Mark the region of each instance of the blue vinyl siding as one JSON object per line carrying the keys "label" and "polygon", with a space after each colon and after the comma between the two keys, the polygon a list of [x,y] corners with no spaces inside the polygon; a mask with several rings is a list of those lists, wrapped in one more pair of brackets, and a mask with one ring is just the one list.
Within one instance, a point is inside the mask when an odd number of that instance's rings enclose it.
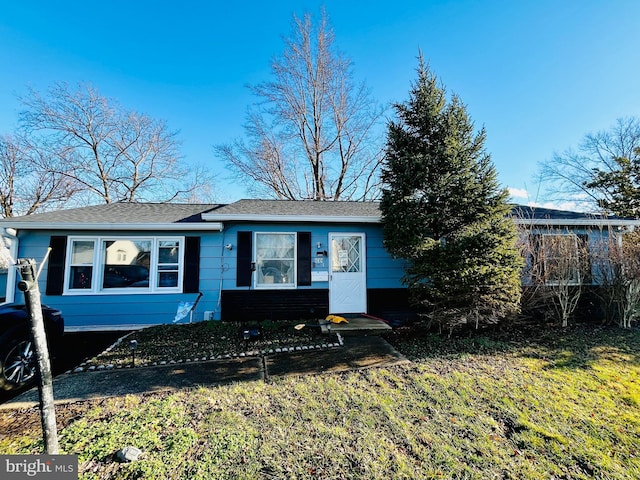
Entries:
{"label": "blue vinyl siding", "polygon": [[[236,273],[237,231],[266,232],[311,232],[312,260],[316,257],[318,242],[322,245],[319,251],[328,251],[328,235],[333,232],[366,233],[367,288],[403,288],[400,280],[403,274],[404,261],[392,259],[384,248],[382,241],[382,230],[380,225],[360,224],[349,225],[301,224],[285,224],[245,223],[233,225],[225,224],[224,237],[224,244],[231,244],[233,248],[224,252],[225,257],[223,277],[223,290],[247,289],[251,287],[236,287]],[[329,281],[314,281],[311,286],[299,286],[298,289],[308,289],[329,288]],[[328,271],[330,259],[326,258],[323,268],[312,267],[312,271]]]}
{"label": "blue vinyl siding", "polygon": [[365,231],[367,235],[367,288],[371,289],[388,288],[403,288],[401,281],[404,271],[405,261],[400,259],[393,259],[386,250],[383,245],[382,229],[379,225],[374,227],[370,227]]}
{"label": "blue vinyl siding", "polygon": [[[382,245],[382,231],[380,225],[343,225],[246,223],[242,224],[227,224],[222,232],[107,232],[111,236],[201,236],[200,255],[199,289],[203,294],[193,317],[194,321],[203,321],[205,311],[212,311],[216,320],[221,318],[220,305],[221,290],[240,290],[254,287],[236,287],[237,231],[264,232],[311,232],[312,262],[318,251],[328,251],[328,237],[331,232],[366,233],[367,288],[402,288],[403,261],[391,259]],[[139,328],[143,326],[172,323],[179,303],[183,301],[194,301],[198,295],[193,293],[146,293],[59,295],[46,295],[47,264],[45,265],[38,281],[43,303],[63,310],[67,331]],[[48,248],[51,235],[70,235],[69,231],[20,231],[18,258],[33,258],[40,264]],[[309,286],[298,286],[297,289],[329,289],[329,281],[315,281]],[[74,231],[71,236],[100,236],[106,232]],[[312,271],[328,271],[330,259],[326,258],[323,268],[312,267]],[[23,294],[16,289],[16,302],[24,302]],[[230,251],[224,247],[229,244],[233,247]],[[320,249],[315,248],[320,243]]]}
{"label": "blue vinyl siding", "polygon": [[[297,302],[301,312],[309,307],[327,310],[332,299],[329,290],[330,253],[329,238],[330,233],[364,234],[366,245],[366,285],[369,310],[384,310],[387,302],[406,303],[406,291],[401,281],[405,272],[406,260],[391,258],[383,246],[382,225],[375,223],[328,223],[300,221],[295,219],[329,219],[320,215],[324,212],[347,216],[331,218],[374,220],[377,210],[376,206],[313,202],[289,203],[246,200],[230,206],[212,205],[203,217],[199,216],[205,206],[169,208],[175,217],[168,218],[160,206],[136,206],[127,228],[145,228],[155,224],[149,218],[170,222],[169,231],[120,231],[109,228],[105,231],[63,231],[57,218],[67,218],[66,212],[47,214],[39,220],[16,220],[19,242],[15,258],[32,258],[41,263],[54,236],[55,249],[50,264],[45,264],[40,276],[41,302],[63,310],[68,330],[134,328],[151,325],[172,323],[180,302],[196,300],[198,293],[179,293],[181,279],[183,292],[198,290],[203,294],[193,317],[194,322],[204,320],[204,311],[213,312],[213,319],[223,319],[222,300],[242,314],[261,303],[264,311],[277,313]],[[159,257],[149,252],[160,252],[158,237],[185,237],[184,243],[180,238],[183,277],[174,282],[180,263],[165,260],[165,283],[135,288],[126,286],[136,282],[122,283],[102,292],[94,270],[93,283],[87,281],[90,276],[89,269],[84,270],[92,250],[78,242],[78,253],[87,252],[87,258],[78,261],[73,271],[78,275],[72,289],[61,289],[62,270],[69,267],[62,262],[64,240],[69,237],[93,237],[155,237],[143,258],[154,267],[148,277],[152,281],[156,276]],[[597,286],[606,267],[594,261],[593,256],[609,233],[606,228],[598,229],[596,218],[592,227],[540,227],[537,222],[544,215],[554,215],[553,211],[528,211],[536,221],[528,229],[529,233],[574,233],[589,236],[588,244],[592,253],[590,281]],[[256,233],[297,233],[295,252],[296,277],[287,276],[293,264],[289,240],[284,244],[283,253],[271,253],[272,259],[265,251],[277,251],[274,240],[291,237],[261,237],[261,259],[282,276],[262,273],[259,288],[254,292],[256,276],[250,272],[250,262],[256,262]],[[88,223],[80,223],[87,211],[80,215],[69,213],[69,221],[78,228],[101,228]],[[587,215],[558,211],[558,219],[583,220]],[[108,218],[123,221],[113,213],[122,209],[104,205]],[[13,284],[8,289],[15,292],[15,302],[24,302],[24,296]],[[263,221],[224,221],[224,218],[262,218]],[[103,250],[94,250],[99,262],[106,262]],[[609,224],[617,229],[635,225],[626,221],[620,224]],[[197,231],[201,228],[219,228],[222,224],[222,231]],[[244,235],[238,249],[238,232],[251,232]],[[37,229],[44,225],[58,225],[47,231]],[[202,218],[216,219],[214,223],[206,224]],[[200,257],[193,255],[199,242]],[[290,221],[280,223],[271,220],[284,218]],[[294,218],[295,211],[308,216]],[[240,274],[238,279],[238,255],[240,250]],[[133,223],[137,217],[144,219],[142,223]],[[186,237],[200,237],[198,242]],[[362,287],[353,295],[361,295]],[[187,228],[183,232],[172,228]],[[525,268],[524,283],[528,281]],[[247,298],[255,302],[247,305]],[[14,224],[7,219],[6,225]]]}
{"label": "blue vinyl siding", "polygon": [[[194,301],[197,297],[197,293],[142,293],[71,295],[46,295],[47,264],[45,265],[39,279],[39,286],[42,296],[42,303],[61,309],[65,319],[65,326],[68,331],[88,329],[135,328],[151,325],[173,323],[179,303],[183,301]],[[220,287],[220,277],[222,270],[222,251],[221,234],[217,232],[109,232],[115,236],[151,236],[201,236],[200,257],[199,288],[203,295],[193,316],[194,321],[202,321],[204,311],[214,311],[218,319],[221,313],[216,310],[219,303]],[[63,235],[68,232],[54,231],[21,231],[20,235],[18,258],[34,258],[39,265],[45,254],[49,245],[51,235]],[[16,302],[25,302],[22,292],[16,291]],[[96,235],[96,232],[73,232],[73,235]],[[187,316],[181,323],[189,321]]]}

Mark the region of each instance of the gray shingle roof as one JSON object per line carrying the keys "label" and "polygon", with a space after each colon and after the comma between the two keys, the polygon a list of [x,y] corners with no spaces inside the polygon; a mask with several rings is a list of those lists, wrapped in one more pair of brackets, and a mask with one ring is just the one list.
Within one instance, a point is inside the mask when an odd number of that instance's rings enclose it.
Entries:
{"label": "gray shingle roof", "polygon": [[[245,199],[229,204],[174,204],[128,203],[103,204],[73,209],[61,210],[5,219],[0,219],[0,227],[9,227],[23,229],[51,228],[72,229],[84,228],[97,230],[101,228],[112,229],[120,228],[130,230],[138,226],[149,229],[153,226],[175,225],[167,228],[176,229],[180,224],[189,229],[195,228],[200,229],[205,228],[213,222],[246,221],[259,221],[272,222],[285,221],[338,222],[359,222],[376,223],[381,216],[378,202],[261,200]],[[596,225],[604,221],[611,224],[636,223],[640,222],[616,217],[607,217],[586,213],[512,205],[512,213],[520,222],[531,221],[541,224],[547,223],[551,224]]]}
{"label": "gray shingle roof", "polygon": [[302,216],[354,217],[375,216],[380,216],[379,203],[375,202],[333,201],[316,201],[266,200],[245,199],[223,206],[210,213],[214,216],[237,215],[252,215],[259,216],[263,215]]}
{"label": "gray shingle roof", "polygon": [[27,228],[29,224],[36,224],[40,223],[53,224],[161,224],[202,222],[201,214],[219,208],[220,204],[163,204],[141,203],[112,203],[79,208],[47,212],[19,217],[1,219],[0,224],[19,224]]}
{"label": "gray shingle roof", "polygon": [[512,205],[512,215],[518,218],[527,219],[537,219],[541,220],[545,219],[554,220],[592,220],[596,222],[603,219],[612,220],[623,220],[623,217],[609,216],[605,216],[601,214],[551,209],[547,208],[518,205]]}
{"label": "gray shingle roof", "polygon": [[[231,204],[225,205],[207,214],[207,218],[223,221],[225,216],[232,217],[243,216],[256,218],[267,217],[271,220],[278,216],[289,217],[327,217],[331,218],[342,217],[381,217],[380,202],[326,201],[328,202],[316,201],[264,200],[244,199]],[[511,212],[515,218],[533,220],[576,221],[591,222],[595,225],[605,219],[612,222],[626,220],[630,220],[619,217],[588,213],[518,205],[512,205]]]}

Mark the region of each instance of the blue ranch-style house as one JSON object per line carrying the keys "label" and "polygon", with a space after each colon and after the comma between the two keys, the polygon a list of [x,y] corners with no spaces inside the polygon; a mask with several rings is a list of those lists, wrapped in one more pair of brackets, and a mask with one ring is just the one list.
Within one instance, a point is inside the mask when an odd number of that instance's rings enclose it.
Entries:
{"label": "blue ranch-style house", "polygon": [[[411,315],[406,288],[401,283],[405,265],[403,260],[391,258],[384,248],[378,203],[368,202],[328,202],[261,200],[241,200],[230,204],[137,204],[119,203],[56,211],[0,220],[0,232],[12,263],[16,258],[33,258],[39,263],[50,253],[39,278],[42,302],[63,311],[67,331],[127,330],[174,322],[179,303],[198,301],[192,320],[258,321],[265,319],[318,319],[330,314],[364,313],[383,318],[395,315]],[[579,213],[517,207],[515,221],[549,235],[549,227],[557,234],[577,234],[586,239],[593,232],[603,236],[603,226],[621,229],[633,228],[638,221],[621,219],[605,219]],[[0,272],[0,299],[4,302],[24,302],[23,295],[17,288],[17,269],[10,266]]]}

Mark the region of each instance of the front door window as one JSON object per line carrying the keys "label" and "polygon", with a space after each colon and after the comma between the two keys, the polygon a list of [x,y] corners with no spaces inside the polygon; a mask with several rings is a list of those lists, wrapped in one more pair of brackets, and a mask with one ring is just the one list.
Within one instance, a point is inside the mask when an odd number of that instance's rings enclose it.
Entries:
{"label": "front door window", "polygon": [[347,236],[343,237],[332,237],[332,272],[361,272],[361,247],[360,249],[361,240],[361,236]]}

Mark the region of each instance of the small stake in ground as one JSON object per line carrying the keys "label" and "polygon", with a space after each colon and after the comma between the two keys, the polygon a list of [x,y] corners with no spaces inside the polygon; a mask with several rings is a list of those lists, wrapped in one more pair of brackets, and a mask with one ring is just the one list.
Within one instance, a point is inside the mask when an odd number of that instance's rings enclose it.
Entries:
{"label": "small stake in ground", "polygon": [[132,357],[131,364],[132,367],[135,367],[135,352],[138,346],[138,341],[134,339],[129,342],[129,347],[132,353]]}

